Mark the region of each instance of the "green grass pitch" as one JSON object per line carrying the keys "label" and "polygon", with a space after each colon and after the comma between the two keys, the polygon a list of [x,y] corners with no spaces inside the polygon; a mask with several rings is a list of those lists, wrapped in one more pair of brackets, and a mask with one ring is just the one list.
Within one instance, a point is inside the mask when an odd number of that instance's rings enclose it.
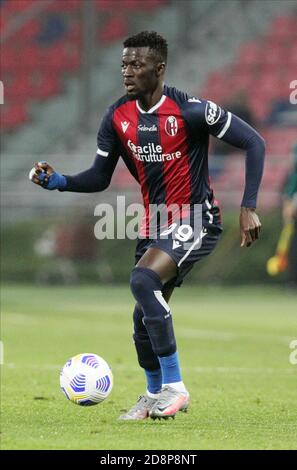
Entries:
{"label": "green grass pitch", "polygon": [[[171,302],[184,380],[191,394],[191,406],[187,414],[179,413],[175,420],[162,421],[120,422],[116,419],[122,411],[130,407],[145,389],[144,375],[138,367],[131,337],[133,300],[128,287],[92,287],[54,288],[3,286],[2,291],[2,339],[4,347],[4,363],[1,367],[2,406],[1,433],[1,449],[132,449],[170,449],[292,449],[297,447],[297,366],[289,363],[290,343],[297,335],[297,295],[278,288],[228,288],[184,287],[175,292]],[[85,352],[97,353],[108,361],[114,372],[114,389],[106,401],[94,407],[80,407],[69,402],[59,389],[59,371],[70,356]]]}

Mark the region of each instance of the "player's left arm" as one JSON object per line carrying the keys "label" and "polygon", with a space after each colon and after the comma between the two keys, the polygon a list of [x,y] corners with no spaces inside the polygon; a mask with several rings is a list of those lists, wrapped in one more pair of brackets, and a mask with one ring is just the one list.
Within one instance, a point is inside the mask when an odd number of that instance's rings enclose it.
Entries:
{"label": "player's left arm", "polygon": [[260,221],[256,211],[257,196],[262,177],[264,164],[265,152],[265,141],[255,129],[235,115],[227,112],[226,130],[224,132],[224,127],[217,136],[227,143],[246,151],[245,178],[245,187],[243,197],[241,204],[240,219],[240,226],[241,246],[250,246],[253,242],[259,238],[261,227]]}
{"label": "player's left arm", "polygon": [[241,246],[250,246],[252,242],[258,239],[261,228],[261,224],[258,216],[255,212],[258,192],[262,176],[264,163],[265,151],[265,141],[256,130],[238,117],[223,109],[215,103],[201,99],[195,98],[189,99],[184,109],[185,116],[190,130],[193,135],[197,135],[197,129],[202,133],[210,134],[234,146],[246,150],[246,161],[245,186],[243,198],[241,203],[240,220],[240,224]]}

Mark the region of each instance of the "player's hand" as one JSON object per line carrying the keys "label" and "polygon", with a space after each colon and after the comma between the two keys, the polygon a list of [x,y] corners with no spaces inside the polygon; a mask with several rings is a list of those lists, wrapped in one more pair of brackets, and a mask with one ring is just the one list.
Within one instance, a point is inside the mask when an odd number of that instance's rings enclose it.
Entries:
{"label": "player's hand", "polygon": [[47,162],[37,162],[32,169],[29,174],[29,179],[36,184],[45,187],[48,182],[49,178],[49,176],[56,172],[54,170]]}
{"label": "player's hand", "polygon": [[65,176],[58,173],[45,161],[35,163],[29,174],[29,179],[34,183],[44,188],[49,190],[60,189],[64,189],[67,183]]}
{"label": "player's hand", "polygon": [[261,224],[257,214],[253,208],[241,207],[240,218],[240,229],[241,243],[241,247],[248,247],[255,241],[259,238],[261,228]]}

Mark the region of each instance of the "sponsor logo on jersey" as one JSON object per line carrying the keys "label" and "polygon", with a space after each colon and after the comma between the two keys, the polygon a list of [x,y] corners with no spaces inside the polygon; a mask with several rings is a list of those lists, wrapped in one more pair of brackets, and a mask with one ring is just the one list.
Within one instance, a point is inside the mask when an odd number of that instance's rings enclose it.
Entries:
{"label": "sponsor logo on jersey", "polygon": [[128,147],[132,153],[133,157],[139,161],[150,162],[159,162],[168,161],[181,158],[182,156],[181,152],[179,151],[174,152],[170,153],[163,153],[163,149],[161,145],[150,142],[145,146],[135,145],[130,139],[126,142]]}
{"label": "sponsor logo on jersey", "polygon": [[126,132],[130,124],[130,122],[124,121],[121,122],[122,129],[124,133]]}
{"label": "sponsor logo on jersey", "polygon": [[145,125],[140,124],[138,125],[138,129],[139,131],[152,132],[156,132],[158,130],[156,125],[155,124],[149,127]]}
{"label": "sponsor logo on jersey", "polygon": [[220,118],[221,114],[221,108],[211,101],[207,101],[207,104],[205,110],[205,117],[207,124],[212,125],[216,124]]}
{"label": "sponsor logo on jersey", "polygon": [[174,136],[177,134],[178,128],[178,124],[176,118],[173,116],[169,116],[166,121],[165,124],[165,129],[166,133],[170,136]]}

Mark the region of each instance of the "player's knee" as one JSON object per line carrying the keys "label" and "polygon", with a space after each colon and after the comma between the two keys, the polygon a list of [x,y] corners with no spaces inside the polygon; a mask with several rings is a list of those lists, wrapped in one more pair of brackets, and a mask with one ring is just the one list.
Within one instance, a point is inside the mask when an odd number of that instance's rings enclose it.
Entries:
{"label": "player's knee", "polygon": [[161,290],[163,286],[159,276],[152,269],[146,268],[137,267],[132,270],[130,280],[130,287],[133,294],[136,300],[142,304],[142,300],[146,298],[149,295],[155,290]]}
{"label": "player's knee", "polygon": [[145,273],[143,273],[141,269],[137,268],[134,268],[131,273],[130,282],[130,287],[133,294],[136,299],[138,300],[145,289],[145,283],[146,277]]}

